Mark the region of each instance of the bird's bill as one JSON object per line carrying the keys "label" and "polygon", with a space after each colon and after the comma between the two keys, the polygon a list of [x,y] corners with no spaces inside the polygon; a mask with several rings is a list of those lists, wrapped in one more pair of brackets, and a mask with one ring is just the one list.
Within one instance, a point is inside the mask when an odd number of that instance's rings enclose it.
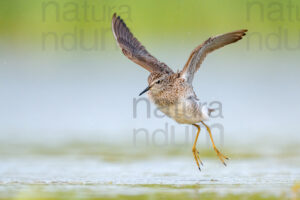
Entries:
{"label": "bird's bill", "polygon": [[148,86],[147,88],[142,91],[139,95],[140,96],[149,90],[150,90],[151,86]]}

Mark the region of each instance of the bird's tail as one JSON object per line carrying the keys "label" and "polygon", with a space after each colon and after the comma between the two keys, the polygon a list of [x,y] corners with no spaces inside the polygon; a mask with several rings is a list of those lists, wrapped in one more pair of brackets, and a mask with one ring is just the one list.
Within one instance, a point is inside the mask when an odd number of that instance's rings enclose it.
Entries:
{"label": "bird's tail", "polygon": [[208,108],[208,113],[209,117],[211,117],[211,113],[215,111],[215,109]]}
{"label": "bird's tail", "polygon": [[207,120],[211,117],[211,113],[215,111],[215,109],[212,109],[205,106],[204,105],[201,109],[202,113],[204,119]]}

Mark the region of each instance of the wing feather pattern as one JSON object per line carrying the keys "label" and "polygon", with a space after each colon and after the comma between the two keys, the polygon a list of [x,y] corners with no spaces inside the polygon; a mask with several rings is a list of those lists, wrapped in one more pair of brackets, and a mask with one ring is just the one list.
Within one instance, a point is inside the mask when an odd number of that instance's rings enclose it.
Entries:
{"label": "wing feather pattern", "polygon": [[199,69],[201,65],[207,54],[224,46],[235,42],[239,40],[244,36],[247,31],[248,30],[242,29],[244,30],[240,30],[220,35],[207,39],[205,42],[195,48],[190,55],[190,56],[183,69],[181,72],[181,77],[185,79],[187,82],[192,83],[195,72]]}
{"label": "wing feather pattern", "polygon": [[124,22],[119,16],[117,17],[116,13],[115,13],[112,18],[112,29],[114,36],[124,55],[137,64],[141,66],[150,72],[173,73],[173,72],[166,64],[159,61],[147,51],[143,45],[136,39]]}

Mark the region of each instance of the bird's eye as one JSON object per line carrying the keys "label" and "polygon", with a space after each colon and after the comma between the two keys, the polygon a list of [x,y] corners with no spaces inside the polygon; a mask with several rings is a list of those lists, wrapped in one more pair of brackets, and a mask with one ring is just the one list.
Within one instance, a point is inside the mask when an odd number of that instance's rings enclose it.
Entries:
{"label": "bird's eye", "polygon": [[160,84],[161,81],[159,80],[155,83]]}

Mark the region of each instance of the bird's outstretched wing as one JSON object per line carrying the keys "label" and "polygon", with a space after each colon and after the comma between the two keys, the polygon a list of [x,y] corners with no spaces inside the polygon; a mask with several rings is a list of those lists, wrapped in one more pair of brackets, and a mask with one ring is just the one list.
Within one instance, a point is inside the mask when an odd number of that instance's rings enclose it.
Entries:
{"label": "bird's outstretched wing", "polygon": [[240,30],[220,35],[207,39],[205,42],[195,48],[192,52],[189,58],[182,71],[181,72],[181,77],[185,79],[187,82],[192,83],[195,72],[199,69],[201,64],[205,58],[207,54],[226,45],[233,43],[239,40],[244,36],[247,31],[247,30],[243,29],[245,30]]}
{"label": "bird's outstretched wing", "polygon": [[159,71],[157,72],[168,73],[173,73],[173,72],[166,64],[159,61],[147,51],[143,45],[135,38],[121,18],[114,13],[113,17],[112,18],[112,29],[114,36],[124,55],[137,64],[141,66],[150,72]]}

